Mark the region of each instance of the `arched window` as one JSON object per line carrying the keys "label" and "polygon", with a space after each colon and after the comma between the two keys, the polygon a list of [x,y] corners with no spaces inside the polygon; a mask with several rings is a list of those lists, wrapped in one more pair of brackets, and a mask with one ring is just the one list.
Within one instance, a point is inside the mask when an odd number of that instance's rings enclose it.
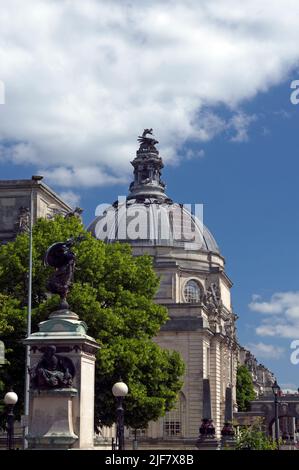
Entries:
{"label": "arched window", "polygon": [[202,289],[200,285],[197,281],[193,280],[189,280],[185,285],[184,290],[184,297],[186,302],[191,303],[197,303],[201,302],[202,294]]}

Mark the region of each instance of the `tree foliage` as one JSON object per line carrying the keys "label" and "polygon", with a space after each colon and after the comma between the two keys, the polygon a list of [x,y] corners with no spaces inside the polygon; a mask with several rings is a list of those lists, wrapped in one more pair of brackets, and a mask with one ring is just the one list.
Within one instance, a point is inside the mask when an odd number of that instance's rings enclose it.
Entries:
{"label": "tree foliage", "polygon": [[250,401],[255,399],[256,397],[254,390],[252,377],[248,369],[243,365],[238,366],[237,375],[236,398],[239,411],[248,411],[250,407]]}
{"label": "tree foliage", "polygon": [[[51,268],[44,266],[43,257],[48,245],[84,233],[87,238],[74,248],[77,256],[77,269],[75,273],[75,282],[68,298],[71,308],[88,324],[88,334],[94,337],[101,347],[97,354],[96,371],[95,415],[96,423],[111,425],[115,420],[115,402],[111,390],[112,386],[121,376],[129,388],[129,394],[125,401],[126,409],[126,424],[136,428],[144,427],[151,420],[155,420],[173,407],[182,384],[181,378],[184,368],[183,363],[178,353],[161,349],[152,339],[167,320],[167,310],[152,300],[160,283],[152,267],[152,258],[146,255],[137,257],[132,256],[130,246],[125,244],[106,244],[94,238],[85,231],[79,219],[58,216],[53,220],[38,219],[33,229],[33,255],[32,330],[37,331],[38,323],[46,319],[51,311],[55,310],[59,302],[58,296],[51,296],[47,293],[46,284]],[[2,379],[2,388],[11,383],[20,397],[19,410],[23,400],[24,348],[20,341],[25,337],[28,275],[28,234],[20,234],[16,240],[0,247],[0,319],[1,335],[9,351],[7,355],[8,362],[0,371],[0,385]]]}
{"label": "tree foliage", "polygon": [[[23,399],[25,366],[25,360],[24,347],[17,339],[24,338],[26,331],[26,313],[25,309],[21,308],[19,301],[7,295],[0,293],[0,339],[5,343],[5,365],[0,366],[0,395],[2,398],[12,385],[18,392],[20,401],[15,408],[16,415],[20,416],[21,403]],[[5,418],[2,414],[0,420],[0,428],[3,424]],[[0,413],[4,411],[3,406],[0,406]]]}
{"label": "tree foliage", "polygon": [[277,444],[271,437],[266,435],[262,428],[262,422],[258,418],[255,422],[250,425],[244,427],[240,429],[237,437],[236,450],[277,450]]}

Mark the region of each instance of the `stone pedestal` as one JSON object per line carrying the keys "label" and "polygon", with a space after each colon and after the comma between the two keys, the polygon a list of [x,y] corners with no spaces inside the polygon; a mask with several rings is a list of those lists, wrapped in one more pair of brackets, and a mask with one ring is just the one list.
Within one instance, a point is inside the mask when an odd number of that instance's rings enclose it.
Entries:
{"label": "stone pedestal", "polygon": [[95,354],[99,347],[95,340],[87,335],[87,325],[79,319],[76,314],[68,310],[59,310],[51,314],[48,320],[39,324],[39,332],[31,334],[23,343],[30,346],[30,368],[34,371],[43,358],[46,350],[50,348],[56,350],[55,355],[58,360],[66,363],[73,378],[70,384],[63,387],[56,387],[54,378],[54,384],[41,388],[35,383],[31,383],[30,394],[29,419],[28,434],[26,438],[30,449],[89,449],[93,447],[94,427],[94,391],[95,369]]}
{"label": "stone pedestal", "polygon": [[210,387],[210,383],[209,379],[203,379],[203,417],[202,422],[199,431],[199,437],[196,443],[196,447],[200,450],[217,450],[220,448],[220,444],[216,436],[216,432],[212,417],[211,396]]}
{"label": "stone pedestal", "polygon": [[220,450],[220,444],[218,440],[215,436],[211,437],[199,437],[196,443],[196,447],[200,450]]}
{"label": "stone pedestal", "polygon": [[27,438],[30,448],[61,448],[63,449],[72,447],[78,440],[78,435],[74,434],[73,417],[73,398],[77,396],[77,389],[71,388],[72,389],[49,390],[35,390],[31,392],[31,402],[29,432]]}
{"label": "stone pedestal", "polygon": [[199,437],[197,441],[196,442],[196,447],[200,450],[219,450],[220,448],[220,443],[216,437],[215,432],[215,428],[213,424],[213,420],[205,418],[202,422],[201,426],[199,430]]}
{"label": "stone pedestal", "polygon": [[230,436],[222,435],[221,440],[221,449],[231,449],[231,450],[235,449],[236,445],[236,440],[235,436]]}

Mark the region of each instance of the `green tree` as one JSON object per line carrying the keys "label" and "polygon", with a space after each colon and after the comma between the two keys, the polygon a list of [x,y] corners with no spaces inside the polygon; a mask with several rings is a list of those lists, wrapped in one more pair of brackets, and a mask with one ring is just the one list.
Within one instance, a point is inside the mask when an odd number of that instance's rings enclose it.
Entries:
{"label": "green tree", "polygon": [[[0,294],[0,339],[5,343],[5,365],[0,366],[0,395],[1,399],[13,384],[18,392],[22,402],[23,394],[23,378],[25,373],[24,350],[23,346],[15,339],[17,338],[24,337],[26,331],[25,310],[20,307],[20,302],[17,300],[7,295]],[[4,411],[3,402],[0,401],[0,427],[4,425],[5,419],[3,413]],[[17,370],[22,371],[21,375],[15,374],[13,379],[9,371],[15,366]],[[21,408],[20,403],[16,404],[15,411],[19,417]]]}
{"label": "green tree", "polygon": [[255,399],[256,397],[254,390],[253,384],[252,377],[249,371],[246,366],[242,365],[238,366],[237,375],[236,398],[239,411],[248,411],[250,407],[250,401]]}
{"label": "green tree", "polygon": [[[96,368],[96,390],[95,413],[96,423],[111,425],[115,420],[115,401],[111,391],[113,385],[119,378],[120,374],[129,387],[129,394],[125,401],[126,411],[126,424],[134,428],[142,428],[151,420],[155,420],[174,406],[177,395],[182,385],[181,377],[184,370],[183,362],[177,352],[162,349],[151,339],[158,334],[160,328],[167,320],[167,310],[152,300],[159,286],[159,280],[153,270],[151,257],[147,256],[132,257],[130,246],[125,244],[106,244],[94,238],[85,231],[79,219],[58,216],[53,220],[39,219],[33,228],[33,260],[32,329],[36,332],[39,322],[47,319],[49,313],[57,307],[60,299],[55,295],[50,297],[47,293],[46,284],[51,269],[43,265],[43,257],[48,245],[83,233],[87,238],[74,248],[77,256],[77,269],[75,275],[75,281],[68,299],[71,306],[88,325],[88,334],[94,337],[101,347],[97,355]],[[19,407],[23,402],[24,349],[20,341],[25,335],[27,294],[28,234],[20,234],[15,241],[0,247],[0,289],[6,308],[0,308],[0,324],[3,329],[1,335],[9,348],[8,364],[0,370],[0,380],[6,384],[13,383],[16,391],[20,397]]]}
{"label": "green tree", "polygon": [[242,450],[246,449],[251,450],[276,450],[277,446],[276,442],[269,436],[268,437],[262,429],[262,422],[258,418],[255,422],[250,425],[244,427],[240,429],[237,437],[236,450]]}

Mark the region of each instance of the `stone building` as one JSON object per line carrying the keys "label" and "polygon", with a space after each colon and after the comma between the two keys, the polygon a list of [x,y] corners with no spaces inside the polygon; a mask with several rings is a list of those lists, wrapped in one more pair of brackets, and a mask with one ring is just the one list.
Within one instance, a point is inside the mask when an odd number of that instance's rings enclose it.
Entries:
{"label": "stone building", "polygon": [[267,368],[262,364],[258,363],[257,359],[254,356],[250,351],[240,346],[239,351],[239,363],[246,366],[250,372],[252,377],[255,392],[257,399],[263,395],[272,395],[272,386],[275,381],[275,377],[273,373]]}
{"label": "stone building", "polygon": [[31,205],[31,196],[33,201],[33,218],[34,222],[38,218],[51,216],[58,212],[66,213],[72,211],[72,208],[67,204],[51,189],[42,181],[42,177],[33,175],[32,179],[24,180],[0,180],[0,243],[5,243],[14,239],[17,233],[29,227],[29,212]]}
{"label": "stone building", "polygon": [[[160,278],[160,288],[155,300],[168,308],[169,320],[161,329],[156,341],[161,347],[179,351],[185,363],[184,384],[175,409],[169,412],[157,422],[152,422],[146,430],[140,430],[139,440],[143,440],[147,446],[157,446],[161,448],[194,448],[202,420],[212,417],[218,439],[225,421],[226,396],[232,396],[231,408],[236,410],[236,371],[239,362],[246,365],[251,372],[258,397],[273,383],[273,374],[256,360],[252,354],[238,344],[236,333],[237,316],[233,310],[230,291],[232,284],[225,271],[225,261],[213,236],[202,221],[200,208],[191,208],[175,202],[165,193],[165,185],[162,179],[163,162],[156,147],[157,141],[151,136],[151,130],[146,130],[139,139],[140,146],[132,163],[134,170],[134,179],[130,186],[128,195],[116,201],[91,223],[88,229],[98,238],[110,243],[117,241],[130,243],[134,255],[150,254],[153,258],[155,270]],[[26,229],[29,222],[28,211],[32,197],[34,222],[38,217],[50,217],[58,212],[68,213],[73,210],[37,176],[29,180],[0,180],[0,244],[14,239],[17,233]],[[115,431],[105,430],[109,438]]]}
{"label": "stone building", "polygon": [[163,163],[156,146],[157,142],[151,134],[151,130],[146,130],[139,139],[140,145],[135,158],[132,162],[134,169],[134,180],[130,185],[128,197],[115,202],[93,221],[88,228],[94,236],[109,243],[114,241],[127,242],[131,244],[134,255],[150,254],[154,260],[154,267],[160,278],[160,289],[155,300],[167,307],[170,319],[162,328],[156,340],[161,347],[177,351],[182,355],[186,368],[183,386],[176,408],[158,421],[150,423],[149,427],[142,434],[147,443],[152,445],[156,443],[164,448],[194,446],[202,420],[210,417],[205,415],[208,409],[206,401],[211,398],[212,417],[218,438],[224,425],[225,399],[227,388],[231,389],[233,402],[232,406],[236,409],[236,375],[239,347],[237,342],[235,324],[237,317],[232,308],[230,291],[232,283],[225,271],[225,261],[214,238],[201,219],[181,204],[173,202],[165,192],[165,185],[161,178]]}

